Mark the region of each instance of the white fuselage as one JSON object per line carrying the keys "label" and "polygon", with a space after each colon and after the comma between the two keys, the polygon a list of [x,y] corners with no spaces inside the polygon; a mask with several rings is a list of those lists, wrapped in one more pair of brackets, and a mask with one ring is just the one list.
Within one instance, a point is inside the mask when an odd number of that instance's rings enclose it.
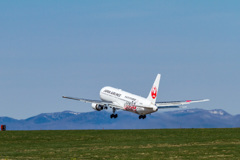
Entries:
{"label": "white fuselage", "polygon": [[121,109],[123,110],[132,112],[140,115],[144,115],[155,112],[158,110],[157,107],[148,100],[147,99],[140,96],[135,95],[128,92],[122,91],[121,89],[117,89],[112,87],[105,87],[100,90],[100,98],[105,101],[109,101],[113,102],[113,107],[116,106]]}

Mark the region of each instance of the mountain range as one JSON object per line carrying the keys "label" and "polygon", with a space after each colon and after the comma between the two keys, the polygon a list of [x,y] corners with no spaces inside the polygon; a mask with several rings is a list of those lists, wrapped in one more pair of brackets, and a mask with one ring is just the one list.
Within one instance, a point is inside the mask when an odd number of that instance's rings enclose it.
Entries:
{"label": "mountain range", "polygon": [[122,111],[118,111],[118,118],[114,119],[110,119],[110,112],[104,111],[95,111],[83,113],[76,112],[70,111],[57,112],[53,113],[43,113],[26,119],[18,120],[13,118],[5,117],[0,117],[0,124],[3,124],[7,126],[7,130],[63,130],[86,129],[150,129],[173,128],[229,128],[240,127],[240,115],[232,115],[223,110],[219,109],[210,110],[198,109],[186,109],[184,110],[179,110],[164,112],[159,112],[149,115],[148,114],[146,119],[138,119],[138,115],[128,112]]}

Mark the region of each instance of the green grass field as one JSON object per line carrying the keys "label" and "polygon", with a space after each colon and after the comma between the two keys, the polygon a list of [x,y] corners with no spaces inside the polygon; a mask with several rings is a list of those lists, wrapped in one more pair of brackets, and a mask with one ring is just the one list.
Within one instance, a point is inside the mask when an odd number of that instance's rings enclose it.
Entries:
{"label": "green grass field", "polygon": [[84,130],[40,131],[10,131],[0,132],[0,159],[240,159],[240,128],[233,129],[169,129],[147,130]]}

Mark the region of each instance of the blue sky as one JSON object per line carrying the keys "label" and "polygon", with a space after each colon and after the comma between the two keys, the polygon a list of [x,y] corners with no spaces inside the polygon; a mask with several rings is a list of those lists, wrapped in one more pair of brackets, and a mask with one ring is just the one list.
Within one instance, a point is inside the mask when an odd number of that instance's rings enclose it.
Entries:
{"label": "blue sky", "polygon": [[232,114],[240,114],[239,100],[240,90],[240,76],[239,71],[240,63],[240,29],[240,1],[223,1],[219,0],[205,1],[107,1],[13,1],[0,1],[0,98],[0,116],[8,116],[20,119],[42,113],[69,110],[81,112],[93,111],[90,105],[61,98],[61,95],[88,98],[99,99],[99,90],[103,87],[109,85],[146,97],[158,72],[162,74],[158,97],[158,101],[210,98],[210,102],[189,105],[190,108],[217,109],[223,109]]}

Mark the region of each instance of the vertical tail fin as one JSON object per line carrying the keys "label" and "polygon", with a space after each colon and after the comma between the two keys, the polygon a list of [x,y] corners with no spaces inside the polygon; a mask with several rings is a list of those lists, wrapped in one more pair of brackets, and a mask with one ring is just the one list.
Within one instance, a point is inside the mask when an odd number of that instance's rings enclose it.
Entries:
{"label": "vertical tail fin", "polygon": [[151,90],[150,91],[150,92],[147,98],[150,102],[151,101],[152,104],[155,104],[157,97],[157,96],[159,85],[160,80],[161,76],[162,75],[158,74],[155,80]]}

